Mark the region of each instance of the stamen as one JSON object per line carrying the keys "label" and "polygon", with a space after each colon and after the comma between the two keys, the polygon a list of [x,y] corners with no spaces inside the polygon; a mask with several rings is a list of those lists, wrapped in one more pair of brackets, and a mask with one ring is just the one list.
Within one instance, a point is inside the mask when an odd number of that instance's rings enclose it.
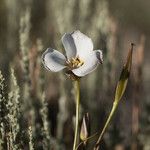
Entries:
{"label": "stamen", "polygon": [[71,58],[71,59],[66,61],[66,63],[68,67],[70,70],[78,68],[84,64],[84,60],[83,62],[79,57],[78,55],[76,58]]}

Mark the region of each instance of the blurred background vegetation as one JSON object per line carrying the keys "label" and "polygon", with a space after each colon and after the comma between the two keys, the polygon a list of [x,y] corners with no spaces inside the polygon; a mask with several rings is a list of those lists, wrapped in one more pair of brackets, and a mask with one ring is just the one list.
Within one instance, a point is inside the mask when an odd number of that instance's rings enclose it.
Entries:
{"label": "blurred background vegetation", "polygon": [[[20,149],[41,150],[68,150],[72,149],[74,129],[73,123],[75,112],[75,104],[73,86],[72,81],[68,79],[63,73],[56,74],[45,70],[41,63],[41,54],[49,47],[64,51],[61,41],[62,35],[66,32],[71,32],[74,30],[79,30],[92,38],[94,45],[94,49],[103,49],[104,63],[96,71],[82,79],[81,92],[81,112],[80,121],[86,112],[89,112],[91,120],[91,134],[101,130],[108,115],[111,109],[116,84],[118,79],[131,42],[135,43],[136,47],[133,56],[133,63],[132,72],[126,92],[112,121],[103,139],[102,146],[102,150],[150,150],[150,95],[149,91],[150,87],[150,76],[149,61],[150,55],[149,51],[150,43],[150,1],[132,0],[71,0],[0,0],[0,93],[0,149],[16,150]],[[91,149],[96,138],[89,142],[89,149]]]}

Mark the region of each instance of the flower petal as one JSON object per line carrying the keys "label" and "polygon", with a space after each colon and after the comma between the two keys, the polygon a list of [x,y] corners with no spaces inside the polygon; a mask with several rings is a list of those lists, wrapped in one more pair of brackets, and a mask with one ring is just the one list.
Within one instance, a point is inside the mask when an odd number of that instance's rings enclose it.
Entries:
{"label": "flower petal", "polygon": [[93,43],[91,39],[79,31],[75,31],[70,35],[73,37],[74,43],[76,47],[77,53],[76,55],[80,57],[81,59],[85,59],[89,54],[89,52],[90,54],[92,50],[93,52]]}
{"label": "flower petal", "polygon": [[94,50],[96,51],[92,51],[88,56],[84,62],[84,64],[80,67],[76,69],[73,69],[72,72],[76,75],[80,77],[84,76],[90,73],[96,69],[99,63],[102,63],[103,59],[102,61],[102,51],[100,50]]}
{"label": "flower petal", "polygon": [[46,69],[51,70],[49,71],[57,72],[65,68],[66,67],[65,64],[66,59],[64,55],[58,51],[51,48],[49,48],[43,53],[42,57],[43,63]]}
{"label": "flower petal", "polygon": [[66,52],[67,58],[70,59],[76,56],[77,51],[76,48],[73,37],[72,38],[71,34],[67,33],[65,33],[62,38],[62,42]]}

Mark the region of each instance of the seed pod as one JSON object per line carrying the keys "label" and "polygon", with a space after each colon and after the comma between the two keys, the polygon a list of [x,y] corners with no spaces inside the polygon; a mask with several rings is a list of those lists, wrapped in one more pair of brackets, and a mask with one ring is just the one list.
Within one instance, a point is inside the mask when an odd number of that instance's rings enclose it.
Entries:
{"label": "seed pod", "polygon": [[80,132],[80,138],[83,142],[84,140],[86,145],[86,139],[89,137],[90,133],[90,120],[89,115],[90,114],[86,113],[83,118]]}
{"label": "seed pod", "polygon": [[123,67],[120,77],[119,81],[118,82],[115,94],[115,102],[118,103],[122,97],[125,91],[129,77],[131,69],[132,62],[132,58],[133,48],[134,44],[132,43],[131,42],[131,47],[128,53],[127,60],[124,66]]}

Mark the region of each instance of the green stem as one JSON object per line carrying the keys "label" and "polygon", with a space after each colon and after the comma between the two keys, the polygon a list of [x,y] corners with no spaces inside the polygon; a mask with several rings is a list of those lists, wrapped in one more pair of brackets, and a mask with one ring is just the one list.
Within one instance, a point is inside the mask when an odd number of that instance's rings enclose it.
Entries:
{"label": "green stem", "polygon": [[73,146],[73,150],[77,149],[76,148],[77,143],[78,131],[79,117],[79,111],[80,97],[80,83],[79,79],[75,81],[76,95],[76,114],[75,129],[74,142]]}
{"label": "green stem", "polygon": [[107,128],[109,124],[116,109],[118,105],[118,101],[117,103],[115,102],[114,101],[112,109],[110,113],[109,117],[108,117],[106,122],[100,135],[98,139],[94,148],[94,150],[99,150],[99,145],[101,140],[103,136],[105,131],[106,131],[106,127]]}

